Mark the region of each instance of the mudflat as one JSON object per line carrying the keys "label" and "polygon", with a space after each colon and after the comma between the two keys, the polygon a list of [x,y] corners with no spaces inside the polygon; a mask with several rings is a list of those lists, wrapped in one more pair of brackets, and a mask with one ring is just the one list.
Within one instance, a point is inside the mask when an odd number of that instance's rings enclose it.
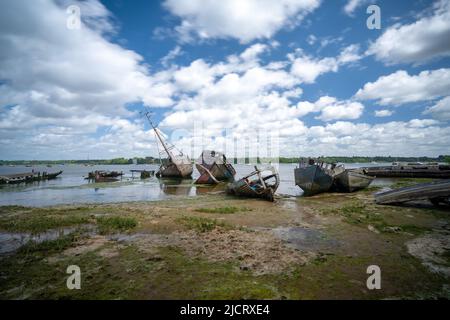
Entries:
{"label": "mudflat", "polygon": [[[403,206],[383,206],[374,204],[375,187],[352,194],[329,193],[310,197],[278,197],[274,203],[253,199],[240,199],[220,193],[153,202],[71,205],[40,208],[9,206],[0,207],[0,298],[7,299],[363,299],[450,298],[450,213],[446,207],[434,207],[426,203]],[[367,268],[372,265],[380,266],[381,274],[381,289],[369,290],[366,283],[368,277]],[[66,272],[69,265],[79,266],[81,273],[81,289],[68,290],[66,283],[70,275]]]}

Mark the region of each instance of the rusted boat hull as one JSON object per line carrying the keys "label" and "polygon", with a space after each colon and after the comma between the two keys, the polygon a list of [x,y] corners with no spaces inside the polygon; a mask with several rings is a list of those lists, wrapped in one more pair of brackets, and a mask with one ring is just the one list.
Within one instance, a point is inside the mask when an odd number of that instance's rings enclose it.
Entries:
{"label": "rusted boat hull", "polygon": [[334,186],[334,190],[341,192],[352,192],[363,189],[369,186],[371,182],[375,179],[375,177],[369,176],[358,170],[351,170],[348,169],[343,172],[339,174],[335,177]]}
{"label": "rusted boat hull", "polygon": [[375,202],[378,204],[397,204],[411,201],[420,200],[430,200],[433,204],[444,203],[449,203],[450,197],[450,178],[442,181],[435,181],[430,183],[418,184],[413,186],[401,188],[381,193],[375,194]]}
{"label": "rusted boat hull", "polygon": [[160,169],[156,174],[157,177],[184,178],[188,178],[192,176],[193,169],[193,165],[191,164],[182,164],[169,163],[169,164],[160,166]]}
{"label": "rusted boat hull", "polygon": [[304,196],[309,196],[314,195],[320,193],[329,191],[333,183],[333,177],[322,169],[319,165],[311,165],[310,166],[299,168],[294,169],[295,180],[295,184],[301,188],[304,192]]}

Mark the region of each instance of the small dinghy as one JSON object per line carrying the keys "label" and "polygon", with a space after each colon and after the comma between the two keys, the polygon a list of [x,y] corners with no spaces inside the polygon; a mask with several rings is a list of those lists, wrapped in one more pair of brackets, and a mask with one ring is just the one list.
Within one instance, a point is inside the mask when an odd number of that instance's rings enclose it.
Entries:
{"label": "small dinghy", "polygon": [[275,168],[271,167],[260,170],[255,166],[255,171],[246,176],[239,180],[229,184],[227,188],[227,193],[238,196],[252,197],[265,199],[270,201],[274,201],[274,195],[279,185],[280,180],[279,175]]}
{"label": "small dinghy", "polygon": [[335,176],[333,188],[339,192],[352,192],[363,189],[369,186],[371,182],[375,179],[375,177],[369,176],[363,170],[357,169],[347,169],[341,173],[340,173]]}
{"label": "small dinghy", "polygon": [[295,184],[303,190],[305,196],[309,196],[324,192],[328,192],[332,186],[336,176],[344,171],[343,167],[310,158],[306,162],[304,158],[300,160],[298,168],[294,169],[295,179]]}
{"label": "small dinghy", "polygon": [[226,158],[224,154],[214,151],[204,150],[195,165],[201,176],[196,180],[195,184],[216,184],[222,181],[234,181],[234,177],[236,172],[232,165],[228,163]]}

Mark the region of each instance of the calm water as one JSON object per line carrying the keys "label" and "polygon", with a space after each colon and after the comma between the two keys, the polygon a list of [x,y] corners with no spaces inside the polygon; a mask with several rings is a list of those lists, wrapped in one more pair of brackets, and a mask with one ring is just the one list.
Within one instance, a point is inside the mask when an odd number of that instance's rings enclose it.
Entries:
{"label": "calm water", "polygon": [[[130,170],[135,169],[158,170],[158,165],[102,165],[89,167],[81,165],[56,165],[50,168],[43,166],[28,167],[22,166],[9,167],[0,165],[0,174],[7,174],[29,172],[33,169],[37,171],[46,171],[50,173],[62,170],[64,171],[57,179],[26,184],[8,185],[0,185],[0,205],[47,206],[61,204],[97,203],[133,201],[152,201],[184,196],[195,196],[203,194],[223,192],[224,184],[215,187],[197,186],[193,184],[199,174],[194,167],[193,180],[179,180],[150,178],[143,180],[139,179],[139,172],[133,180]],[[283,195],[298,196],[302,195],[301,189],[295,185],[293,171],[297,164],[280,164],[279,171],[281,182],[277,193]],[[124,175],[121,181],[105,183],[91,183],[85,179],[89,172],[95,170],[123,171]],[[237,172],[236,178],[240,178],[254,170],[253,166],[247,165],[234,165]],[[357,167],[366,165],[352,164],[345,167]],[[385,181],[377,179],[374,184],[386,183]]]}

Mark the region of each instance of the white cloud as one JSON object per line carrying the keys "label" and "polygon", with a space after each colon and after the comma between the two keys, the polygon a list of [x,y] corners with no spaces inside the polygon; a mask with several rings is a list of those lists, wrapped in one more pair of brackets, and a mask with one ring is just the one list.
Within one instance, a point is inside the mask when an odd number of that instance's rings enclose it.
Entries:
{"label": "white cloud", "polygon": [[321,120],[326,121],[345,119],[357,119],[363,114],[364,107],[361,103],[345,101],[346,102],[339,102],[328,105],[324,107],[321,111],[321,115],[316,118]]}
{"label": "white cloud", "polygon": [[416,75],[410,75],[405,71],[401,70],[386,76],[382,76],[374,82],[366,83],[363,88],[358,90],[355,97],[362,100],[376,100],[379,105],[399,105],[412,102],[427,101],[447,95],[450,91],[450,69],[439,69],[430,71],[423,71]]}
{"label": "white cloud", "polygon": [[[115,27],[111,22],[111,16],[107,9],[98,1],[92,0],[75,3],[81,6],[83,22],[80,30],[71,30],[66,27],[67,23],[66,2],[60,1],[37,0],[31,6],[28,1],[14,0],[2,1],[0,13],[0,80],[0,118],[1,154],[10,154],[22,152],[22,157],[31,158],[35,151],[64,146],[64,150],[73,157],[77,157],[79,152],[73,151],[99,147],[97,153],[102,153],[100,144],[104,142],[90,138],[100,128],[107,128],[133,115],[126,107],[128,103],[139,102],[155,107],[171,105],[174,85],[166,81],[168,73],[164,72],[151,75],[141,56],[109,41],[107,34],[115,31]],[[114,140],[122,141],[117,133]],[[21,19],[16,19],[19,11]],[[86,146],[82,147],[82,142],[87,142]]]}
{"label": "white cloud", "polygon": [[237,0],[218,1],[212,0],[166,0],[163,6],[173,14],[181,18],[181,24],[175,29],[183,41],[188,41],[192,40],[193,36],[203,39],[218,38],[224,39],[229,38],[235,38],[246,44],[255,39],[271,38],[276,32],[285,27],[299,24],[303,17],[317,8],[320,4],[320,0],[249,0],[245,1]]}
{"label": "white cloud", "polygon": [[369,3],[369,1],[367,0],[348,0],[345,6],[344,7],[344,11],[347,15],[352,16],[353,16],[355,10],[365,4]]}
{"label": "white cloud", "polygon": [[429,114],[434,118],[438,120],[445,121],[446,121],[450,120],[450,96],[448,96],[440,100],[434,105],[430,107],[425,110],[424,114]]}
{"label": "white cloud", "polygon": [[167,68],[168,66],[169,68],[169,63],[175,59],[177,57],[183,54],[183,52],[180,46],[177,45],[174,49],[170,50],[167,55],[160,59],[162,65]]}
{"label": "white cloud", "polygon": [[300,50],[295,53],[297,54],[289,54],[288,58],[292,61],[291,72],[294,76],[298,77],[300,81],[307,83],[314,83],[317,77],[325,73],[332,72],[337,72],[341,66],[355,62],[361,59],[362,57],[359,53],[359,46],[354,44],[344,48],[338,57],[328,57],[320,59],[306,55]]}
{"label": "white cloud", "polygon": [[385,62],[389,64],[402,63],[413,63],[420,64],[435,58],[450,56],[450,0],[442,0],[434,3],[434,10],[432,15],[423,17],[411,24],[403,24],[397,23],[386,30],[370,47],[367,53],[375,55],[377,59]]}
{"label": "white cloud", "polygon": [[388,117],[392,115],[393,113],[393,111],[385,109],[381,110],[376,110],[374,113],[376,117]]}

